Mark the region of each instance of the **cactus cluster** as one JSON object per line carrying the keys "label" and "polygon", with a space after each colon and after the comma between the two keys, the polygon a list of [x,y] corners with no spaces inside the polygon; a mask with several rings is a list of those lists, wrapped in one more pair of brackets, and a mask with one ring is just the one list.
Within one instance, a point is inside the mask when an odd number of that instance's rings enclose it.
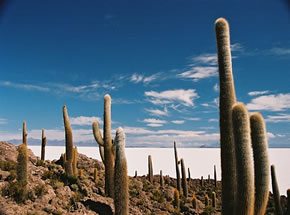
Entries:
{"label": "cactus cluster", "polygon": [[[229,28],[228,22],[222,18],[218,18],[215,23],[218,56],[220,87],[220,121],[221,155],[222,181],[222,214],[228,215],[233,214],[249,215],[258,214],[265,214],[268,199],[269,183],[269,169],[266,132],[264,121],[261,115],[257,113],[250,115],[244,105],[236,102],[236,98],[232,70],[230,43]],[[216,185],[216,174],[215,176],[215,187]]]}

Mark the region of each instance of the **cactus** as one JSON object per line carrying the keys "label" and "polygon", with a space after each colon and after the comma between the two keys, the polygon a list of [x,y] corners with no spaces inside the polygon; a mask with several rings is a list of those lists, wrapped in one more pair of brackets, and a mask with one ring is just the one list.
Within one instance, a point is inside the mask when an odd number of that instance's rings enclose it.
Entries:
{"label": "cactus", "polygon": [[17,151],[18,151],[17,162],[17,167],[16,171],[17,175],[17,179],[16,177],[18,184],[22,187],[26,187],[26,186],[28,182],[28,155],[27,146],[24,142],[23,144],[19,145]]}
{"label": "cactus", "polygon": [[94,168],[94,173],[93,174],[95,184],[97,181],[97,168]]}
{"label": "cactus", "polygon": [[177,185],[176,187],[179,192],[181,191],[181,183],[180,176],[180,172],[178,164],[179,164],[178,159],[176,144],[176,142],[174,142],[174,153],[175,157],[176,173],[176,179]]}
{"label": "cactus", "polygon": [[116,132],[115,143],[116,147],[115,162],[114,181],[115,187],[114,197],[115,211],[115,215],[128,215],[129,213],[129,193],[128,176],[127,163],[125,153],[125,135],[122,128],[118,128]]}
{"label": "cactus", "polygon": [[220,136],[221,152],[222,186],[222,214],[226,215],[230,215],[234,214],[234,205],[236,193],[236,179],[235,156],[234,140],[233,137],[232,128],[231,109],[236,101],[232,69],[231,56],[230,43],[229,26],[227,20],[220,18],[215,21],[215,26],[217,45],[218,58],[219,70],[220,94],[220,99],[219,103],[220,111]]}
{"label": "cactus", "polygon": [[275,171],[275,166],[273,165],[271,165],[271,171],[272,185],[272,189],[274,201],[275,207],[276,215],[281,215],[283,214],[281,205],[280,194],[278,185]]}
{"label": "cactus", "polygon": [[163,189],[164,184],[164,180],[162,172],[162,170],[160,170],[160,187],[162,187]]}
{"label": "cactus", "polygon": [[178,190],[176,189],[174,189],[174,194],[173,205],[176,210],[176,211],[180,211],[180,195]]}
{"label": "cactus", "polygon": [[152,184],[153,182],[153,168],[151,155],[149,155],[148,158],[148,179]]}
{"label": "cactus", "polygon": [[251,134],[251,138],[254,158],[255,184],[255,210],[254,215],[265,215],[268,201],[269,191],[269,183],[270,177],[269,168],[269,164],[267,148],[268,145],[267,140],[267,135],[264,121],[262,115],[258,113],[255,113],[250,116]]}
{"label": "cactus", "polygon": [[73,171],[73,175],[76,176],[78,175],[78,170],[77,166],[78,158],[78,154],[77,147],[74,147],[73,150],[73,156],[72,165]]}
{"label": "cactus", "polygon": [[288,189],[287,192],[287,207],[286,214],[284,215],[290,215],[290,189]]}
{"label": "cactus", "polygon": [[135,170],[135,173],[134,178],[138,178],[137,177],[138,173],[137,175],[137,170]]}
{"label": "cactus", "polygon": [[216,193],[214,192],[212,192],[212,197],[211,195],[212,203],[212,207],[215,208],[216,208]]}
{"label": "cactus", "polygon": [[27,144],[27,134],[28,136],[27,132],[27,128],[25,120],[23,123],[22,136],[22,141],[26,146]]}
{"label": "cactus", "polygon": [[251,143],[250,128],[250,122],[248,112],[245,106],[241,103],[238,103],[232,107],[232,117],[233,129],[235,145],[235,151],[237,170],[237,192],[235,210],[233,214],[240,215],[250,215],[254,214],[254,189],[255,191],[254,182],[254,168],[253,163]]}
{"label": "cactus", "polygon": [[196,210],[198,209],[197,199],[195,195],[196,194],[193,194],[191,202],[192,204],[193,209]]}
{"label": "cactus", "polygon": [[186,177],[186,173],[185,168],[184,161],[185,160],[181,159],[181,164],[182,180],[182,185],[183,195],[186,199],[188,195],[187,181]]}
{"label": "cactus", "polygon": [[214,165],[214,184],[216,188],[217,186],[217,178],[216,169],[216,165]]}
{"label": "cactus", "polygon": [[93,129],[93,133],[96,141],[99,145],[100,154],[105,166],[105,192],[107,196],[112,197],[114,196],[114,151],[111,134],[111,99],[110,95],[106,94],[104,97],[104,121],[103,138],[102,136],[99,128],[99,124],[96,120],[92,125]]}
{"label": "cactus", "polygon": [[203,187],[204,187],[204,183],[203,176],[201,176],[200,182],[200,186]]}
{"label": "cactus", "polygon": [[210,183],[210,179],[211,181],[210,177],[210,173],[208,176],[207,182],[208,182],[209,185]]}
{"label": "cactus", "polygon": [[191,178],[190,168],[188,168],[188,182],[190,182]]}
{"label": "cactus", "polygon": [[46,141],[46,137],[44,131],[44,129],[42,129],[42,137],[41,141],[42,139],[41,148],[41,160],[44,161],[45,159],[45,151]]}
{"label": "cactus", "polygon": [[209,198],[207,194],[206,194],[204,199],[205,203],[205,206],[209,206]]}
{"label": "cactus", "polygon": [[66,174],[71,175],[73,175],[73,169],[72,165],[73,155],[73,142],[72,129],[70,123],[68,114],[66,106],[63,106],[63,116],[65,132],[65,139],[66,153],[65,151],[66,158],[64,166],[65,166],[65,170]]}

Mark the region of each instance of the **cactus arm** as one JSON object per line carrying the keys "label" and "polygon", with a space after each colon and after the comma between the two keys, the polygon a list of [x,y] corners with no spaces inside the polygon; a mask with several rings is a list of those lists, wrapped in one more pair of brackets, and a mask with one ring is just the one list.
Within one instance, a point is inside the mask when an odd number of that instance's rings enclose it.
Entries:
{"label": "cactus arm", "polygon": [[94,121],[92,125],[93,133],[94,137],[96,141],[100,146],[104,146],[104,141],[101,134],[99,127],[99,125],[98,121]]}
{"label": "cactus arm", "polygon": [[104,147],[100,145],[99,146],[99,151],[102,162],[105,163],[104,152]]}

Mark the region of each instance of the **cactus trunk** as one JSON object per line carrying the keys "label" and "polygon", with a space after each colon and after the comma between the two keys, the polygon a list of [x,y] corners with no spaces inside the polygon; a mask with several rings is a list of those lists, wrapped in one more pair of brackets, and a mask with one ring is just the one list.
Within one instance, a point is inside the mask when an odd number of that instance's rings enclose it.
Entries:
{"label": "cactus trunk", "polygon": [[78,170],[77,166],[78,158],[78,154],[77,147],[73,148],[73,158],[72,162],[73,174],[74,176],[78,176]]}
{"label": "cactus trunk", "polygon": [[217,186],[217,178],[216,169],[216,165],[214,165],[214,184],[216,188]]}
{"label": "cactus trunk", "polygon": [[274,199],[275,209],[276,215],[283,215],[281,204],[281,201],[279,189],[276,176],[275,170],[275,166],[273,165],[271,165],[271,170],[272,186],[273,197]]}
{"label": "cactus trunk", "polygon": [[28,136],[27,132],[27,128],[25,120],[23,123],[22,134],[22,141],[26,146],[27,144],[27,134]]}
{"label": "cactus trunk", "polygon": [[231,109],[236,101],[232,69],[231,56],[230,43],[229,26],[226,20],[222,18],[216,19],[215,25],[217,45],[218,58],[219,70],[220,94],[219,106],[220,108],[220,136],[221,152],[222,186],[222,215],[230,215],[234,214],[234,205],[236,193],[236,180],[235,157],[234,138],[233,140],[232,128]]}
{"label": "cactus trunk", "polygon": [[72,129],[70,123],[68,114],[66,106],[64,106],[63,109],[63,116],[65,132],[65,138],[66,154],[65,152],[66,157],[65,166],[65,170],[68,175],[73,175],[72,161],[73,157],[73,142]]}
{"label": "cactus trunk", "polygon": [[42,129],[42,136],[41,151],[41,160],[44,161],[45,159],[45,151],[46,141],[46,137],[44,131],[44,129]]}
{"label": "cactus trunk", "polygon": [[153,168],[151,155],[149,155],[148,158],[148,179],[152,184],[153,182]]}
{"label": "cactus trunk", "polygon": [[175,157],[176,173],[176,181],[177,185],[176,187],[179,192],[181,191],[181,187],[180,172],[178,162],[178,157],[176,145],[176,142],[174,142],[174,153]]}
{"label": "cactus trunk", "polygon": [[17,151],[18,151],[17,162],[16,175],[18,176],[16,177],[18,184],[22,187],[26,187],[26,186],[28,182],[28,156],[27,145],[23,143],[24,144],[19,145]]}
{"label": "cactus trunk", "polygon": [[183,196],[187,198],[188,194],[187,181],[186,177],[186,173],[185,168],[184,161],[185,160],[181,159],[181,166],[182,178],[182,182]]}

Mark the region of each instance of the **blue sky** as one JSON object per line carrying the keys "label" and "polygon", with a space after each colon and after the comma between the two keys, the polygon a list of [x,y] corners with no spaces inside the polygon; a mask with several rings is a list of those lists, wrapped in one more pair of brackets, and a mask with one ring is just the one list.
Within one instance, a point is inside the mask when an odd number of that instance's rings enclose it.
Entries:
{"label": "blue sky", "polygon": [[71,1],[65,0],[59,1],[13,0],[7,4],[0,21],[0,139],[19,141],[21,137],[21,124],[24,119],[27,123],[31,143],[37,142],[41,135],[41,128],[46,128],[48,144],[63,143],[64,134],[61,109],[63,105],[67,105],[73,126],[75,143],[96,145],[92,137],[91,124],[94,119],[103,117],[103,96],[108,92],[113,98],[112,116],[114,129],[120,126],[125,128],[128,146],[171,146],[175,139],[182,147],[201,146],[217,146],[219,141],[218,112],[218,84],[214,22],[218,17],[225,17],[230,22],[233,63],[233,69],[238,100],[246,104],[251,111],[260,111],[266,117],[270,146],[290,146],[290,18],[289,9],[283,1],[238,1],[185,0],[181,1]]}

